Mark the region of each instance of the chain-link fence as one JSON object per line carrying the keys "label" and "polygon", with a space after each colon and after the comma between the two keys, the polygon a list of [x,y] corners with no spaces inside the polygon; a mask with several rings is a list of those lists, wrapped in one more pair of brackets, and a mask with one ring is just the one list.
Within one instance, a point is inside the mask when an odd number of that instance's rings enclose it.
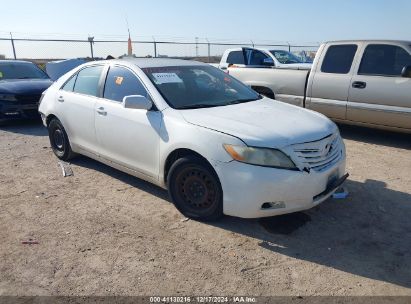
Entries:
{"label": "chain-link fence", "polygon": [[[119,57],[125,55],[128,49],[128,40],[96,40],[90,37],[86,40],[62,39],[49,39],[0,37],[0,59],[23,59],[35,61],[47,61],[71,58],[89,58],[94,59],[105,58],[109,55],[115,57]],[[215,63],[219,61],[224,51],[229,48],[252,47],[263,48],[273,50],[287,50],[294,53],[304,60],[308,61],[313,58],[318,48],[317,44],[307,45],[295,45],[287,43],[282,44],[260,43],[255,43],[251,41],[247,43],[243,43],[213,42],[196,38],[193,42],[170,41],[132,41],[133,55],[137,57],[164,57],[194,59],[206,62]]]}

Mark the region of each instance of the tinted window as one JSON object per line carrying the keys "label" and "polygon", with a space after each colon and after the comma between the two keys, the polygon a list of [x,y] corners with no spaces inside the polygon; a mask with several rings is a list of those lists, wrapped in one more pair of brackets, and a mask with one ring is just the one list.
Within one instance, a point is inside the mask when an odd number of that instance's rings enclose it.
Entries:
{"label": "tinted window", "polygon": [[369,45],[365,50],[361,63],[358,74],[365,75],[377,75],[396,76],[400,76],[404,66],[411,65],[411,55],[406,52],[403,48],[397,46],[389,45]]}
{"label": "tinted window", "polygon": [[227,62],[227,63],[232,64],[246,64],[244,63],[244,59],[243,52],[241,51],[233,51],[228,55]]}
{"label": "tinted window", "polygon": [[67,81],[61,89],[65,91],[67,91],[72,92],[74,88],[74,86],[77,76],[77,74],[76,74],[70,78],[69,81]]}
{"label": "tinted window", "polygon": [[324,59],[321,69],[322,72],[326,73],[347,74],[351,69],[352,63],[357,50],[357,45],[335,45],[329,47]]}
{"label": "tinted window", "polygon": [[108,74],[105,86],[104,94],[104,98],[116,101],[122,102],[125,96],[134,95],[140,95],[148,97],[147,91],[138,79],[132,72],[125,68],[117,67],[111,67]]}
{"label": "tinted window", "polygon": [[74,88],[74,92],[75,92],[92,96],[98,96],[99,82],[101,73],[103,69],[103,66],[93,66],[82,69],[78,74],[75,83]]}
{"label": "tinted window", "polygon": [[251,65],[263,65],[264,63],[264,59],[268,58],[268,56],[263,53],[259,51],[253,50],[251,53],[249,63]]}
{"label": "tinted window", "polygon": [[48,79],[48,75],[35,65],[35,64],[27,62],[6,62],[4,63],[0,63],[0,80],[11,79]]}

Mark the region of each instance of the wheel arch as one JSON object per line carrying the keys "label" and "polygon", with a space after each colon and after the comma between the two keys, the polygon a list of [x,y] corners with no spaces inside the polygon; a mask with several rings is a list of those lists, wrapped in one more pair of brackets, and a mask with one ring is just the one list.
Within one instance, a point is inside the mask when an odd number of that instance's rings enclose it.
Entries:
{"label": "wheel arch", "polygon": [[251,86],[252,89],[260,94],[272,99],[275,99],[275,93],[270,88],[263,86]]}
{"label": "wheel arch", "polygon": [[166,185],[167,183],[167,177],[170,169],[174,162],[183,157],[190,156],[194,156],[199,158],[202,160],[215,172],[214,168],[213,167],[209,161],[203,156],[199,153],[191,149],[187,148],[178,148],[169,153],[164,163],[163,180]]}
{"label": "wheel arch", "polygon": [[59,120],[57,116],[53,114],[49,114],[48,116],[47,114],[46,121],[46,122],[47,127],[51,121],[51,120],[55,118]]}

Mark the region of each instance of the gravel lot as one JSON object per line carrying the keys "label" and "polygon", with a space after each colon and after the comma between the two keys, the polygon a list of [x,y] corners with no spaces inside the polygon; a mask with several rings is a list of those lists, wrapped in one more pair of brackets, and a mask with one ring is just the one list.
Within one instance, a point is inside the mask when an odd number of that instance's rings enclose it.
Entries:
{"label": "gravel lot", "polygon": [[[63,177],[57,159],[50,150],[46,129],[37,123],[18,123],[0,128],[0,295],[302,295],[411,295],[411,136],[345,126],[340,127],[347,146],[349,179],[345,186],[351,194],[344,200],[330,199],[318,207],[307,212],[261,220],[248,220],[226,217],[220,222],[209,224],[184,219],[169,201],[167,192],[154,186],[84,157],[74,159],[71,166],[75,176]],[[21,243],[30,239],[39,243],[31,245]]]}

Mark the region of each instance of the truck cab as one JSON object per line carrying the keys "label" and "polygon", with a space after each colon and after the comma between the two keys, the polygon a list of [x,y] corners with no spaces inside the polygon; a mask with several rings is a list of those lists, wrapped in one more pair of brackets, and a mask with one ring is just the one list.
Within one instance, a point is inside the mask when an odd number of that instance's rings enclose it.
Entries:
{"label": "truck cab", "polygon": [[411,41],[369,40],[353,40],[351,41],[335,41],[322,44],[317,52],[311,70],[301,68],[292,64],[285,66],[277,67],[274,57],[260,50],[246,48],[226,51],[221,64],[221,68],[251,87],[259,93],[273,99],[314,110],[326,115],[335,121],[349,124],[362,125],[375,128],[411,133]]}
{"label": "truck cab", "polygon": [[306,107],[322,113],[337,121],[395,130],[411,130],[411,42],[403,41],[382,41],[347,41],[329,42],[322,45],[319,50],[309,77],[306,95]]}
{"label": "truck cab", "polygon": [[299,69],[304,69],[309,70],[313,64],[304,62],[309,59],[305,58],[305,59],[298,57],[292,53],[284,50],[274,49],[241,48],[227,49],[222,57],[219,67],[225,71],[230,66],[257,68],[276,68]]}

